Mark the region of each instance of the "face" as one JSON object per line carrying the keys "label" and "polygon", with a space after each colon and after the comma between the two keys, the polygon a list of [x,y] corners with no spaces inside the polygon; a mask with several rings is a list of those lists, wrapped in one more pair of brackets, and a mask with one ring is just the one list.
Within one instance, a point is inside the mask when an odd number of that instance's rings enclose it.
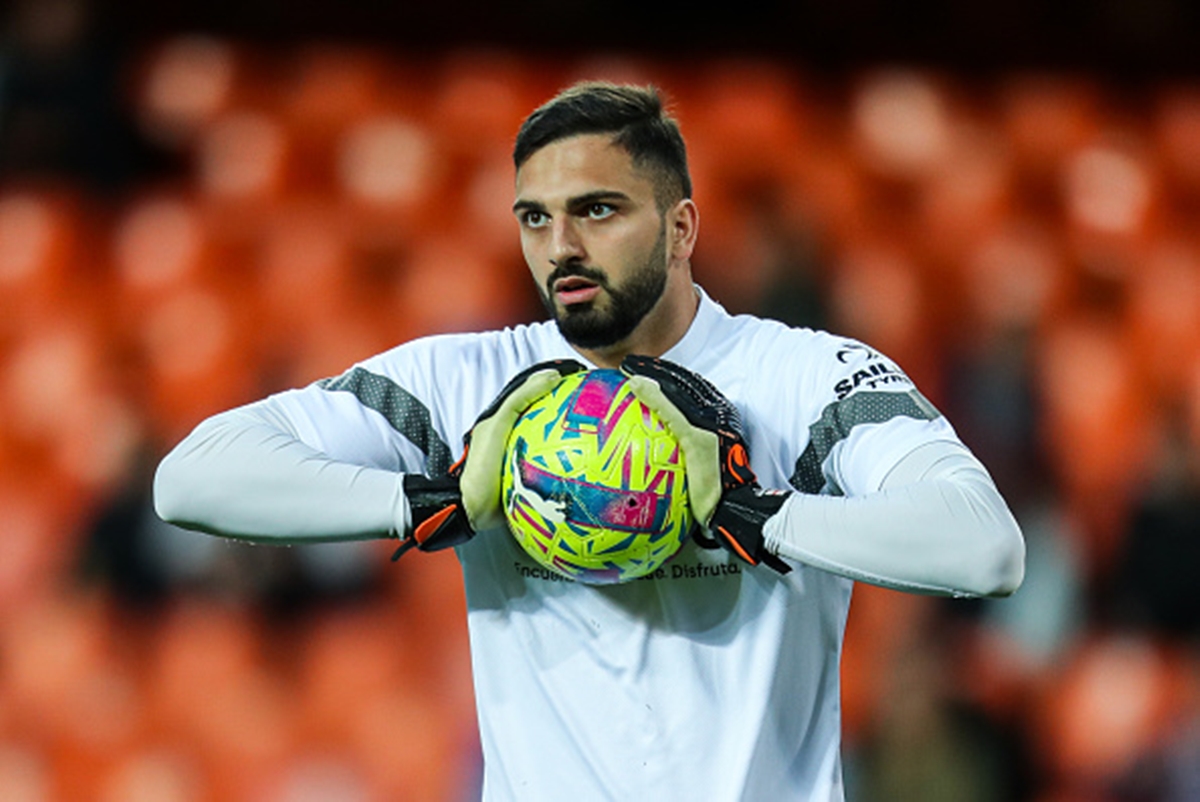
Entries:
{"label": "face", "polygon": [[523,251],[545,305],[567,341],[582,349],[603,349],[626,340],[655,308],[667,285],[669,258],[666,224],[656,204],[655,185],[649,172],[635,167],[629,154],[603,134],[576,136],[554,142],[535,152],[518,170],[515,212],[520,226]]}

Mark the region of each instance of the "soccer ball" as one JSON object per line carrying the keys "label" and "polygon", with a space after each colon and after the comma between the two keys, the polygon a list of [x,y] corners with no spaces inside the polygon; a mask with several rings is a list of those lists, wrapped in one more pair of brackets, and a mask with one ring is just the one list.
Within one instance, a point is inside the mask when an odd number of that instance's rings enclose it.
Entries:
{"label": "soccer ball", "polygon": [[619,370],[598,369],[570,375],[522,414],[508,437],[502,475],[502,500],[510,530],[521,547],[538,563],[562,576],[589,584],[612,584],[651,575],[678,552],[691,530],[693,519],[688,504],[684,460],[677,442],[657,416],[637,399]]}

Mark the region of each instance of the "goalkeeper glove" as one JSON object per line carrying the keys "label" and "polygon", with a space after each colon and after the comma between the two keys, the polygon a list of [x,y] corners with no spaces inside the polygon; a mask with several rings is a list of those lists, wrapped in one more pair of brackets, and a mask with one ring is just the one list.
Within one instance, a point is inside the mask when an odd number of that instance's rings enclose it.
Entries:
{"label": "goalkeeper glove", "polygon": [[679,442],[685,456],[690,505],[701,530],[707,530],[708,536],[697,534],[697,542],[708,548],[724,547],[752,566],[763,562],[783,575],[792,569],[782,559],[765,549],[763,528],[767,520],[777,512],[791,493],[783,491],[763,490],[751,468],[740,418],[735,407],[710,383],[702,377],[674,363],[657,358],[629,355],[623,359],[620,368],[628,377],[635,395],[659,416]]}
{"label": "goalkeeper glove", "polygon": [[504,525],[500,494],[501,474],[507,437],[518,417],[536,400],[552,390],[566,376],[586,369],[581,363],[571,359],[560,359],[535,364],[514,376],[478,418],[464,437],[464,453],[444,477],[430,478],[416,474],[406,474],[403,479],[404,491],[410,507],[411,528],[392,557],[394,561],[414,547],[422,551],[434,551],[457,546],[467,541],[479,530]]}

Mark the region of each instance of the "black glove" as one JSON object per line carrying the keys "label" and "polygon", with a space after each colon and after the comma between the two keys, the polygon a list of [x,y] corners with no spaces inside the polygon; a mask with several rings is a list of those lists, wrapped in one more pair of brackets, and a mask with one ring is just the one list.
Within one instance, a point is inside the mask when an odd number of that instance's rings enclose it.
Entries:
{"label": "black glove", "polygon": [[697,533],[697,542],[711,549],[721,545],[751,565],[766,564],[780,573],[787,573],[792,569],[779,557],[767,551],[764,545],[763,526],[780,508],[791,492],[762,489],[750,465],[740,418],[735,407],[706,379],[674,363],[657,358],[629,355],[622,362],[620,368],[630,379],[631,388],[640,400],[656,412],[679,442],[685,458],[690,504],[700,528],[707,530],[707,536]]}
{"label": "black glove", "polygon": [[586,369],[581,363],[570,358],[539,363],[522,371],[512,378],[478,418],[464,437],[464,453],[444,477],[431,479],[417,474],[404,475],[403,487],[411,509],[411,529],[393,556],[394,561],[414,546],[422,551],[435,551],[459,545],[467,541],[479,530],[503,525],[504,519],[500,498],[501,472],[508,435],[519,416],[535,401],[552,390],[566,376]]}

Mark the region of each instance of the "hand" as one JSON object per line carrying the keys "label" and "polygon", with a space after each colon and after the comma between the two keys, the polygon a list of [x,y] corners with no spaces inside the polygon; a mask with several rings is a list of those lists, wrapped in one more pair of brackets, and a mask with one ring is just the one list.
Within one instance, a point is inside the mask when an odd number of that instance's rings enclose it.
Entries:
{"label": "hand", "polygon": [[620,368],[628,377],[634,394],[658,415],[679,442],[685,458],[690,503],[696,520],[709,536],[696,538],[701,545],[713,548],[721,545],[752,566],[765,563],[780,573],[786,573],[792,569],[782,560],[764,547],[763,527],[767,520],[779,510],[790,493],[762,489],[751,469],[740,418],[735,407],[706,379],[676,364],[658,358],[630,355],[623,359]]}
{"label": "hand", "polygon": [[459,545],[467,541],[479,530],[504,525],[500,491],[502,466],[507,438],[518,417],[535,401],[552,390],[568,375],[584,370],[583,364],[571,359],[559,359],[536,364],[515,375],[477,419],[464,438],[464,453],[445,477],[432,479],[416,474],[408,474],[403,478],[404,490],[410,506],[412,527],[393,556],[394,561],[414,546],[423,551],[435,551]]}

